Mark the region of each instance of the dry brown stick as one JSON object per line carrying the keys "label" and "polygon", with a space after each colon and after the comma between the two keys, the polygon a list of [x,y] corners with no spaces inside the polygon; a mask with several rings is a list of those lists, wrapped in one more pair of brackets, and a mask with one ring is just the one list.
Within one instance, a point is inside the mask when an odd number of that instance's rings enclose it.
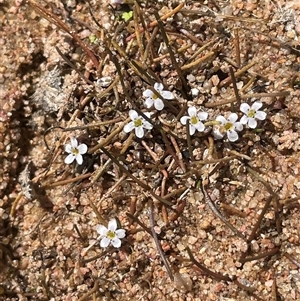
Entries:
{"label": "dry brown stick", "polygon": [[181,69],[182,70],[187,70],[195,67],[199,65],[200,64],[205,62],[216,54],[216,52],[212,51],[208,53],[202,57],[188,64],[182,66]]}
{"label": "dry brown stick", "polygon": [[245,241],[247,241],[246,237],[239,231],[227,221],[217,209],[214,204],[209,195],[205,189],[203,183],[201,183],[201,189],[204,196],[204,198],[206,202],[212,211],[227,227],[239,237]]}
{"label": "dry brown stick", "polygon": [[[100,99],[110,92],[116,85],[117,84],[119,80],[119,76],[116,76],[113,82],[103,91],[98,95],[97,96],[98,99]],[[83,108],[90,102],[93,97],[88,97],[89,95],[86,96],[80,103],[80,107]]]}
{"label": "dry brown stick", "polygon": [[86,189],[87,189],[94,185],[103,174],[106,170],[112,163],[111,159],[108,159],[106,162],[93,172],[92,177],[88,186]]}
{"label": "dry brown stick", "polygon": [[74,38],[74,39],[91,59],[96,69],[98,69],[99,63],[96,57],[93,53],[81,40],[67,25],[54,14],[46,9],[42,6],[32,0],[28,0],[30,6],[39,13],[52,24],[56,25],[56,26],[65,31]]}
{"label": "dry brown stick", "polygon": [[180,188],[176,190],[174,190],[170,193],[164,196],[165,199],[168,199],[173,197],[177,195],[177,194],[181,194],[183,192],[188,188],[184,187],[181,187],[183,188]]}
{"label": "dry brown stick", "polygon": [[[142,144],[146,150],[150,155],[155,162],[156,163],[161,161],[161,159],[159,159],[155,152],[150,149],[150,148],[144,140],[142,140]],[[160,170],[162,174],[164,179],[167,179],[168,177],[168,173],[164,168],[160,168]],[[163,197],[165,193],[165,188],[163,187],[164,185],[162,184],[161,192],[161,196]]]}
{"label": "dry brown stick", "polygon": [[236,100],[238,105],[240,106],[241,102],[241,100],[237,87],[236,79],[234,75],[233,69],[234,68],[230,67],[229,68],[231,79],[233,86],[234,91]]}
{"label": "dry brown stick", "polygon": [[247,241],[250,242],[254,239],[257,231],[266,212],[270,205],[273,200],[273,196],[270,196],[264,206],[260,214],[256,223],[253,228],[251,233]]}
{"label": "dry brown stick", "polygon": [[152,196],[159,201],[166,205],[170,207],[172,206],[172,203],[157,195],[156,195],[148,185],[137,178],[130,173],[118,160],[103,147],[101,147],[102,152],[106,154],[108,157],[112,159],[112,160],[121,170],[123,172],[140,186]]}
{"label": "dry brown stick", "polygon": [[238,68],[241,66],[241,61],[240,50],[240,46],[239,35],[238,28],[235,28],[234,31],[234,41],[236,56],[236,60]]}
{"label": "dry brown stick", "polygon": [[115,119],[92,123],[81,126],[80,126],[65,128],[62,130],[63,132],[70,131],[85,129],[89,129],[91,128],[98,127],[111,124],[116,124],[116,123],[124,120],[124,118],[120,117],[116,118]]}
{"label": "dry brown stick", "polygon": [[140,57],[143,57],[144,55],[144,49],[142,43],[139,27],[138,20],[138,6],[139,6],[137,2],[135,2],[133,13],[134,15],[133,21],[134,21],[135,32],[136,38],[136,42],[137,42],[140,53]]}
{"label": "dry brown stick", "polygon": [[287,259],[288,259],[295,265],[299,268],[297,269],[300,269],[300,262],[297,260],[291,255],[286,252],[283,254]]}
{"label": "dry brown stick", "polygon": [[[151,35],[150,39],[149,39],[144,52],[144,57],[142,59],[143,63],[146,64],[146,62],[150,48],[153,44],[154,41],[156,37],[157,31],[158,33],[158,28],[156,27],[153,31]],[[153,57],[153,55],[150,56]]]}
{"label": "dry brown stick", "polygon": [[146,232],[152,236],[153,236],[152,231],[148,228],[141,222],[140,221],[137,217],[132,214],[127,212],[126,215],[135,222],[143,228]]}
{"label": "dry brown stick", "polygon": [[45,185],[46,188],[46,186],[50,188],[51,188],[64,185],[71,183],[75,183],[74,182],[82,180],[91,176],[91,173],[86,173],[88,174],[83,174],[78,176],[74,178],[64,180],[55,182],[47,185]]}
{"label": "dry brown stick", "polygon": [[170,139],[175,149],[176,154],[178,158],[178,160],[180,164],[181,165],[179,165],[184,173],[186,172],[186,168],[182,159],[182,154],[175,138],[171,135],[170,134]]}
{"label": "dry brown stick", "polygon": [[178,166],[180,166],[180,162],[177,156],[176,155],[176,154],[171,146],[171,145],[167,137],[165,132],[163,131],[165,130],[162,130],[160,131],[164,142],[167,149],[166,150],[167,153],[171,155],[172,155],[173,158]]}
{"label": "dry brown stick", "polygon": [[149,207],[149,215],[150,227],[152,234],[154,240],[158,251],[161,257],[161,259],[165,266],[169,276],[172,281],[174,281],[174,277],[168,262],[162,249],[161,245],[154,228],[155,226],[153,208],[153,200],[149,199],[148,203]]}
{"label": "dry brown stick", "polygon": [[130,121],[130,118],[127,118],[124,122],[119,125],[117,129],[116,129],[108,135],[105,139],[95,146],[89,149],[88,152],[89,154],[93,154],[96,151],[100,149],[111,141],[116,135],[122,131],[124,126]]}
{"label": "dry brown stick", "polygon": [[[176,8],[165,15],[164,14],[161,18],[160,16],[160,20],[165,20],[169,18],[173,15],[180,11],[184,5],[184,2],[181,2]],[[158,25],[158,21],[156,20],[152,22],[146,27],[149,28],[154,27]],[[135,33],[133,34],[132,34],[126,38],[126,42],[128,42],[133,38],[135,37]],[[144,30],[146,29],[142,28],[140,29],[140,33],[144,32]]]}
{"label": "dry brown stick", "polygon": [[[266,181],[255,171],[251,168],[247,166],[247,171],[251,174],[258,180],[263,183],[270,195],[270,196],[264,206],[254,227],[248,239],[248,242],[251,242],[255,237],[256,231],[257,231],[264,216],[272,201],[274,201],[274,206],[275,208],[276,206],[276,201],[277,203],[277,207],[280,207],[279,206],[278,202],[279,198],[277,194],[275,193],[274,192],[272,188],[267,181]],[[276,226],[279,222],[280,224],[280,230],[281,228],[281,221],[280,221],[279,217],[279,213],[277,214],[276,208],[275,209],[275,218]]]}
{"label": "dry brown stick", "polygon": [[209,164],[213,164],[221,162],[226,162],[237,158],[237,157],[235,154],[234,156],[230,156],[218,159],[203,160],[195,161],[194,160],[193,165],[197,166]]}
{"label": "dry brown stick", "polygon": [[[240,76],[245,73],[245,72],[256,64],[257,63],[253,61],[253,62],[250,63],[234,73],[235,78],[236,78]],[[221,81],[219,86],[222,87],[231,83],[231,78],[229,77],[227,78],[222,81]]]}
{"label": "dry brown stick", "polygon": [[[278,294],[278,292],[275,273],[273,270],[273,280],[272,289],[272,293],[273,301],[279,301]],[[280,299],[281,301],[281,298]]]}
{"label": "dry brown stick", "polygon": [[242,263],[243,263],[256,260],[261,259],[266,257],[271,256],[277,253],[280,249],[280,247],[275,247],[275,248],[269,251],[264,252],[259,254],[255,256],[248,257],[242,258],[238,261]]}
{"label": "dry brown stick", "polygon": [[88,297],[94,293],[96,293],[99,289],[99,285],[98,280],[96,280],[92,289],[86,293],[80,298],[79,297],[78,301],[83,301],[87,299]]}
{"label": "dry brown stick", "polygon": [[82,79],[87,83],[91,85],[94,85],[94,83],[85,76],[79,69],[76,65],[72,63],[62,51],[56,46],[55,47],[55,48],[58,53],[72,69],[74,69],[81,78]]}
{"label": "dry brown stick", "polygon": [[[240,96],[241,99],[255,98],[268,97],[284,97],[289,95],[290,93],[287,91],[283,91],[281,92],[263,93],[252,93],[241,95]],[[236,98],[232,98],[221,101],[212,103],[206,103],[203,105],[207,108],[211,108],[215,107],[232,103],[236,101]]]}
{"label": "dry brown stick", "polygon": [[214,272],[210,270],[198,262],[194,257],[189,247],[186,248],[186,249],[190,258],[190,259],[194,265],[198,267],[202,272],[209,276],[210,276],[215,279],[221,281],[225,281],[232,282],[232,279],[227,276],[225,276],[219,273]]}
{"label": "dry brown stick", "polygon": [[166,33],[162,22],[158,15],[157,11],[154,11],[154,14],[158,22],[158,25],[163,39],[167,47],[170,57],[172,64],[176,71],[178,76],[180,79],[182,86],[183,84],[183,88],[181,91],[184,98],[187,99],[188,97],[187,92],[189,91],[189,87],[181,69],[178,64],[174,54],[172,48],[170,44]]}
{"label": "dry brown stick", "polygon": [[186,30],[182,28],[183,29],[179,29],[180,32],[187,37],[192,41],[197,44],[201,46],[205,45],[204,44],[204,42],[203,42],[193,35],[191,34]]}

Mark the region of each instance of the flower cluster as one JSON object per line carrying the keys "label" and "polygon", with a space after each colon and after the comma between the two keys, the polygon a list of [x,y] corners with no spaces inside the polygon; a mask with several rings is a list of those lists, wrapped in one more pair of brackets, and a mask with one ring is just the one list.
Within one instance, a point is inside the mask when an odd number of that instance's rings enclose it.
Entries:
{"label": "flower cluster", "polygon": [[100,247],[105,248],[109,246],[111,244],[116,248],[120,248],[121,244],[121,239],[125,237],[126,231],[123,229],[116,229],[118,228],[116,219],[111,219],[113,220],[110,220],[107,227],[103,225],[98,225],[96,226],[96,230],[100,236],[97,238],[102,240],[100,242]]}
{"label": "flower cluster", "polygon": [[[238,140],[238,132],[242,131],[245,124],[250,128],[253,129],[257,127],[257,120],[265,120],[267,115],[264,111],[260,110],[262,107],[262,103],[256,101],[250,106],[246,103],[242,103],[240,106],[240,111],[244,114],[238,122],[238,113],[230,113],[227,118],[221,115],[217,116],[215,120],[206,122],[208,118],[208,112],[198,112],[195,106],[188,107],[188,115],[181,117],[180,121],[182,125],[186,125],[188,123],[190,135],[194,135],[196,131],[200,132],[204,132],[207,126],[212,126],[212,133],[215,139],[220,139],[227,137],[230,142],[234,142]],[[152,89],[148,89],[143,92],[143,96],[145,99],[145,107],[149,108],[153,107],[160,112],[164,108],[166,99],[167,100],[175,99],[172,93],[164,89],[163,85],[160,83],[155,83],[154,86],[155,94]],[[135,134],[138,138],[143,138],[145,134],[145,130],[152,130],[153,126],[149,121],[151,114],[148,112],[144,112],[141,116],[136,110],[130,110],[129,114],[131,121],[122,128],[126,134],[134,130]],[[81,156],[87,152],[87,146],[83,144],[78,145],[76,138],[71,138],[71,143],[66,145],[65,146],[65,151],[70,154],[65,159],[65,164],[70,164],[75,160],[80,166],[83,162],[83,156]]]}
{"label": "flower cluster", "polygon": [[[244,114],[240,121],[238,121],[238,115],[235,113],[230,113],[227,119],[221,115],[217,116],[214,122],[212,122],[213,126],[212,132],[215,139],[222,139],[226,135],[229,141],[234,142],[238,140],[238,132],[243,130],[243,125],[247,125],[252,129],[256,128],[257,124],[257,120],[264,120],[266,117],[266,113],[259,110],[262,106],[262,103],[258,102],[254,102],[251,107],[246,103],[242,103],[240,106],[240,111]],[[206,124],[210,124],[201,122],[207,120],[208,116],[207,112],[197,112],[197,109],[193,106],[188,108],[188,116],[181,117],[180,121],[184,126],[189,120],[189,132],[192,136],[196,131],[202,132],[205,130]]]}

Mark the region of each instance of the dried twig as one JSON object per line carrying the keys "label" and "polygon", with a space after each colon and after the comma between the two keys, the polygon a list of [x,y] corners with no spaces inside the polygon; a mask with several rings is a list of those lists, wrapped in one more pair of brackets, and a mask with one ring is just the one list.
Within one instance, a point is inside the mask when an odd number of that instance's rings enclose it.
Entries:
{"label": "dried twig", "polygon": [[155,224],[154,219],[153,206],[153,202],[150,198],[148,202],[149,208],[149,214],[150,226],[152,234],[154,240],[158,251],[161,257],[161,259],[165,266],[169,276],[172,281],[174,281],[174,277],[168,262],[163,251],[154,228]]}
{"label": "dried twig", "polygon": [[205,189],[203,183],[201,183],[201,189],[204,196],[204,198],[206,202],[212,211],[227,227],[239,237],[243,239],[245,241],[247,241],[246,237],[239,231],[228,222],[217,209],[214,204],[209,195]]}

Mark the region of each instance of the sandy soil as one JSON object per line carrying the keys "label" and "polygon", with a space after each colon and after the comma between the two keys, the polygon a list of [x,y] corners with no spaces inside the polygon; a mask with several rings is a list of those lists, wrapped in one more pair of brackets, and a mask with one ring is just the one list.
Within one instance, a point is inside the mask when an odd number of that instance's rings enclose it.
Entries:
{"label": "sandy soil", "polygon": [[[300,300],[299,198],[300,194],[299,124],[300,108],[300,6],[298,1],[142,1],[138,3],[112,4],[105,0],[75,1],[10,1],[0,0],[0,224],[0,300]],[[234,142],[227,138],[227,127],[215,121],[234,112],[241,118],[240,103],[262,103],[260,110],[267,114],[253,129],[245,124]],[[119,247],[101,247],[96,225],[106,225],[115,218],[119,228],[127,231]],[[172,99],[163,101],[164,109],[147,108],[143,94],[148,88],[151,95],[157,82],[163,83],[163,90],[172,93]],[[88,147],[81,164],[65,164],[66,146],[72,137]],[[181,119],[193,105],[198,112],[206,112],[205,129],[192,135],[192,128],[182,124]],[[142,138],[136,137],[135,131],[125,132],[130,110],[136,110],[142,122],[150,122],[152,129],[146,130]],[[216,140],[217,128],[224,137]],[[145,119],[144,112],[151,112],[150,119]],[[156,22],[156,12],[162,21]],[[159,95],[153,95],[155,105]]]}

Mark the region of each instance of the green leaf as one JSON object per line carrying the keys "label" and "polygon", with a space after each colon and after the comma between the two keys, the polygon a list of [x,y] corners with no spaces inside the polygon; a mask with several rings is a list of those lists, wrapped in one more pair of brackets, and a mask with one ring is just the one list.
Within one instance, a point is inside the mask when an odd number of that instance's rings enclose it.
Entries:
{"label": "green leaf", "polygon": [[130,20],[133,16],[133,11],[128,11],[130,12],[124,12],[121,17],[122,17],[122,19],[126,22]]}
{"label": "green leaf", "polygon": [[89,37],[90,42],[96,44],[98,41],[97,37],[93,34],[92,33]]}

